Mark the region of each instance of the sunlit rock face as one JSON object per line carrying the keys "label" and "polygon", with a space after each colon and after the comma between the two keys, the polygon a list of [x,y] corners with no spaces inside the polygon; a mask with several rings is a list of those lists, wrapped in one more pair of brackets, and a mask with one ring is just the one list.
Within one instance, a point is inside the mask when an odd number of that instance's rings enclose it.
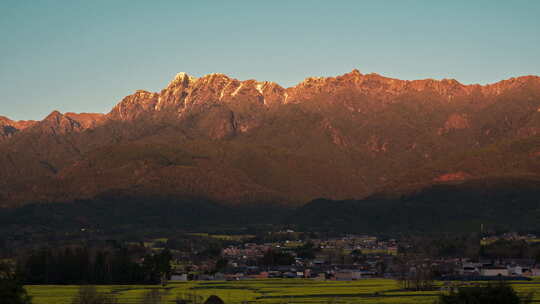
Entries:
{"label": "sunlit rock face", "polygon": [[127,96],[115,106],[112,110],[107,117],[113,120],[128,121],[136,119],[140,117],[148,114],[155,110],[155,108],[158,102],[159,94],[145,91],[143,90],[137,90],[134,94]]}
{"label": "sunlit rock face", "polygon": [[5,140],[12,137],[14,135],[18,132],[22,130],[24,130],[30,127],[36,123],[36,121],[14,121],[6,117],[2,116],[0,116],[0,143]]}
{"label": "sunlit rock face", "polygon": [[310,77],[292,87],[285,88],[274,82],[235,79],[223,74],[210,74],[197,78],[180,72],[159,93],[139,90],[124,98],[107,114],[53,112],[41,121],[14,121],[0,116],[0,197],[2,207],[38,201],[65,201],[116,192],[173,197],[203,197],[227,203],[273,202],[300,203],[319,197],[338,199],[366,196],[375,191],[412,184],[453,182],[499,175],[538,175],[540,164],[538,153],[540,130],[540,78],[535,76],[513,78],[489,85],[464,85],[453,79],[400,80],[354,70],[336,77]]}

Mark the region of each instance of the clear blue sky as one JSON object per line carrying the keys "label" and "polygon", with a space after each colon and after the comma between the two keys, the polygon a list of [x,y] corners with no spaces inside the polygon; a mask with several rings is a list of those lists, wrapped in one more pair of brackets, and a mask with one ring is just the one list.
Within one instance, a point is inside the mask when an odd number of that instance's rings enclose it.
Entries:
{"label": "clear blue sky", "polygon": [[284,86],[291,86],[309,76],[335,76],[357,68],[363,73],[373,72],[403,79],[436,78],[455,78],[464,83],[488,83],[515,76],[540,73],[540,1],[404,1],[316,1],[180,1],[93,0],[89,1],[39,1],[0,0],[0,114],[16,119],[41,119],[53,110],[84,112],[106,112],[123,97],[138,89],[157,91],[164,87],[177,72],[184,71],[196,77],[217,71],[241,79],[272,80]]}

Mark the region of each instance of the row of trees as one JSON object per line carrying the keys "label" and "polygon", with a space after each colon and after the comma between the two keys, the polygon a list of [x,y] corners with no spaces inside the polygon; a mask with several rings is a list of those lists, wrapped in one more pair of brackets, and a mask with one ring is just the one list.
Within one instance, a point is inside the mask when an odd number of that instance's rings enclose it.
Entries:
{"label": "row of trees", "polygon": [[527,258],[536,259],[536,261],[540,262],[540,244],[534,242],[530,243],[524,240],[498,240],[498,241],[485,245],[481,246],[479,255],[482,257],[489,258]]}
{"label": "row of trees", "polygon": [[[0,263],[0,304],[32,304],[32,300],[25,290],[23,280],[16,271],[12,264],[4,263]],[[81,285],[77,293],[73,298],[71,304],[119,304],[118,299],[111,293],[98,290],[94,285]],[[192,293],[185,293],[177,296],[175,303],[180,304],[225,304],[218,296],[209,296],[206,300],[199,295]],[[139,300],[138,303],[143,304],[159,304],[163,303],[166,295],[165,290],[158,288],[153,288],[146,291]]]}
{"label": "row of trees", "polygon": [[32,252],[27,256],[20,259],[17,263],[17,272],[26,284],[133,284],[137,283],[154,284],[159,283],[164,279],[170,278],[171,272],[170,262],[172,257],[170,252],[166,249],[156,254],[148,254],[140,258],[131,254],[127,248],[92,250],[85,247],[74,248],[68,247],[63,249],[44,249]]}
{"label": "row of trees", "polygon": [[453,290],[448,294],[441,294],[436,304],[465,304],[469,303],[482,304],[527,304],[532,302],[532,293],[520,296],[510,285],[500,282],[501,283],[489,284],[485,286],[463,287]]}
{"label": "row of trees", "polygon": [[[90,285],[80,286],[78,293],[72,300],[72,304],[119,304],[117,298],[110,294],[99,290],[94,286]],[[224,301],[217,296],[213,295],[204,300],[204,298],[198,295],[191,293],[187,293],[176,296],[175,304],[224,304]],[[143,293],[142,297],[139,299],[138,303],[143,304],[161,304],[165,302],[164,300],[166,295],[161,289],[150,289]]]}
{"label": "row of trees", "polygon": [[402,243],[408,244],[410,246],[399,248],[399,252],[403,253],[420,255],[432,257],[465,257],[475,259],[479,257],[486,258],[526,258],[535,259],[540,263],[540,244],[533,242],[528,242],[525,240],[499,240],[489,244],[481,245],[481,236],[478,232],[469,235],[453,236],[414,236],[402,239]]}
{"label": "row of trees", "polygon": [[418,291],[432,290],[434,287],[434,271],[429,261],[418,259],[407,259],[403,256],[396,259],[397,271],[397,281],[401,288],[409,290]]}

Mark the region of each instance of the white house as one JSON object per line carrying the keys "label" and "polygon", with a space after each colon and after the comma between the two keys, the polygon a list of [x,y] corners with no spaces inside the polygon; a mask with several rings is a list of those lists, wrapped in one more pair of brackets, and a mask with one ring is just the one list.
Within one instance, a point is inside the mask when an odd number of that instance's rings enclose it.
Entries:
{"label": "white house", "polygon": [[519,276],[523,275],[523,268],[520,266],[512,266],[510,267],[509,268],[509,272],[511,275],[515,275]]}
{"label": "white house", "polygon": [[505,267],[495,267],[491,266],[493,267],[486,267],[481,269],[480,274],[483,276],[508,276],[509,274],[509,270]]}
{"label": "white house", "polygon": [[361,273],[360,271],[348,270],[344,270],[342,271],[336,272],[335,275],[336,280],[341,281],[346,281],[357,280],[361,278]]}
{"label": "white house", "polygon": [[178,281],[187,281],[188,279],[187,274],[174,274],[172,275],[171,276],[170,282],[171,280],[171,282]]}

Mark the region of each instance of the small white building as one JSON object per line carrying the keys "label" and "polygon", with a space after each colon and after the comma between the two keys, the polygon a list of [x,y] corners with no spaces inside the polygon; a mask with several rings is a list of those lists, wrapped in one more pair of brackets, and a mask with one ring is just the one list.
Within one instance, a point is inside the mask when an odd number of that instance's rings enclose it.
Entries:
{"label": "small white building", "polygon": [[335,273],[335,277],[337,281],[348,281],[357,280],[361,278],[361,272],[357,271],[352,271],[354,270],[348,271],[350,270],[343,270],[345,271],[340,271]]}
{"label": "small white building", "polygon": [[480,274],[480,275],[485,276],[507,276],[509,275],[509,271],[508,268],[504,267],[485,267],[481,269]]}
{"label": "small white building", "polygon": [[478,263],[464,263],[462,266],[461,270],[460,268],[460,274],[465,275],[476,275],[480,273],[480,269],[482,265]]}
{"label": "small white building", "polygon": [[177,281],[178,282],[183,281],[187,281],[188,279],[188,278],[187,274],[173,274],[172,276],[171,274],[171,279],[168,281],[173,282]]}
{"label": "small white building", "polygon": [[509,273],[512,275],[520,276],[523,275],[523,268],[520,266],[513,266],[509,267]]}

